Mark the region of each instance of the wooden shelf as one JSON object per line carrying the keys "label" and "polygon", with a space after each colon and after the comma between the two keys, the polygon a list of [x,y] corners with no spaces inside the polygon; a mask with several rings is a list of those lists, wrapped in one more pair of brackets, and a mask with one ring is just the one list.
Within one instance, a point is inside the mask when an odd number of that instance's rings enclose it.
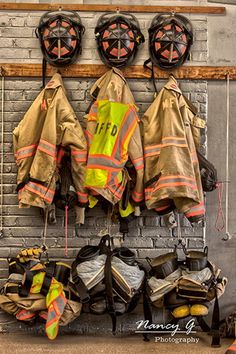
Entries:
{"label": "wooden shelf", "polygon": [[[175,70],[171,71],[177,79],[194,79],[198,80],[202,79],[207,80],[225,80],[228,73],[231,80],[236,80],[236,66],[183,66]],[[82,78],[97,78],[103,75],[109,68],[104,65],[82,64],[75,64],[68,67],[59,69],[63,77]],[[42,68],[41,64],[16,64],[0,63],[0,67],[5,77],[41,77],[42,73]],[[129,66],[122,70],[126,78],[136,78],[134,79],[150,78],[150,71],[142,66]],[[155,75],[156,79],[164,79],[169,77],[170,72],[162,71],[155,67]],[[51,77],[57,70],[57,69],[48,65],[46,76]]]}
{"label": "wooden shelf", "polygon": [[207,6],[154,6],[132,5],[115,5],[81,4],[50,4],[42,3],[38,4],[34,3],[0,3],[0,10],[35,11],[49,11],[56,10],[60,9],[65,10],[86,11],[91,12],[104,12],[115,11],[118,9],[121,11],[133,12],[152,13],[172,12],[181,13],[195,13],[218,14],[225,14],[225,7]]}

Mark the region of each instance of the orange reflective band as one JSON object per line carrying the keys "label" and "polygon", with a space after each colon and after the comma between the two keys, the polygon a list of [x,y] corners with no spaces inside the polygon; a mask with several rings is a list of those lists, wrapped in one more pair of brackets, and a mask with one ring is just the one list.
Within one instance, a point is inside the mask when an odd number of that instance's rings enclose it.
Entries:
{"label": "orange reflective band", "polygon": [[189,217],[197,215],[205,214],[205,209],[204,204],[205,203],[201,202],[200,203],[194,206],[186,213],[185,214],[186,217]]}
{"label": "orange reflective band", "polygon": [[17,161],[34,155],[37,147],[37,144],[32,144],[34,145],[30,145],[23,148],[18,149],[15,155],[15,157]]}
{"label": "orange reflective band", "polygon": [[41,138],[40,141],[41,142],[49,147],[52,147],[50,148],[55,149],[56,148],[54,144],[50,143],[45,140]]}
{"label": "orange reflective band", "polygon": [[153,156],[160,155],[160,151],[154,151],[156,152],[144,153],[145,158],[148,157]]}
{"label": "orange reflective band", "polygon": [[80,151],[76,150],[72,150],[71,153],[73,155],[79,155],[86,156],[87,155],[87,151],[85,150]]}
{"label": "orange reflective band", "polygon": [[171,139],[176,140],[180,140],[185,141],[185,138],[178,137],[174,136],[165,136],[167,137],[163,137],[162,140],[163,141],[164,140],[168,140],[166,139],[170,140]]}
{"label": "orange reflective band", "polygon": [[139,202],[143,200],[144,196],[144,193],[139,193],[134,190],[133,192],[132,190],[132,198],[135,202]]}
{"label": "orange reflective band", "polygon": [[50,203],[52,202],[54,195],[55,191],[47,188],[37,183],[31,181],[27,183],[24,188],[29,191],[38,195],[49,202]]}
{"label": "orange reflective band", "polygon": [[84,203],[88,201],[88,195],[85,193],[84,193],[77,191],[77,193],[79,201],[84,202]]}
{"label": "orange reflective band", "polygon": [[86,162],[87,160],[87,151],[85,150],[82,151],[72,150],[72,153],[71,153],[74,158],[76,162]]}
{"label": "orange reflective band", "polygon": [[172,142],[174,143],[167,143],[162,145],[162,147],[176,146],[177,147],[188,147],[188,145],[186,144],[179,144]]}
{"label": "orange reflective band", "polygon": [[132,162],[136,170],[143,169],[144,167],[144,161],[143,157],[139,157],[141,158],[133,159]]}
{"label": "orange reflective band", "polygon": [[35,317],[35,313],[25,310],[23,310],[19,311],[16,315],[16,318],[19,320],[24,321],[28,320],[34,317]]}
{"label": "orange reflective band", "polygon": [[56,155],[56,146],[48,142],[43,139],[40,139],[39,145],[38,146],[38,150],[42,151],[43,152],[44,152],[50,156],[55,157]]}
{"label": "orange reflective band", "polygon": [[120,161],[119,161],[115,158],[113,156],[109,156],[102,154],[90,154],[89,158],[90,160],[94,159],[98,159],[99,160],[100,158],[101,162],[103,160],[113,161],[117,166],[123,167],[124,163]]}
{"label": "orange reflective band", "polygon": [[184,175],[168,175],[170,176],[166,176],[160,177],[158,181],[162,180],[173,179],[183,179],[193,181],[195,182],[196,181],[195,178],[183,176]]}
{"label": "orange reflective band", "polygon": [[[120,135],[122,134],[124,127],[125,124],[129,117],[129,114],[134,111],[132,109],[131,107],[130,109],[128,109],[125,115],[119,130],[117,138],[114,146],[113,149],[111,156],[114,157],[116,154],[118,147],[120,143]],[[132,121],[129,125],[130,128],[133,128],[132,123]],[[123,137],[122,142],[125,140]],[[121,146],[122,148],[122,143]]]}
{"label": "orange reflective band", "polygon": [[164,183],[157,186],[159,187],[155,188],[155,190],[167,187],[173,187],[178,186],[176,187],[181,186],[186,186],[191,188],[195,190],[197,190],[197,186],[190,183],[184,182],[177,182],[173,183]]}
{"label": "orange reflective band", "polygon": [[89,145],[90,146],[92,142],[93,136],[90,132],[86,130],[85,132],[86,138],[87,136],[87,141]]}
{"label": "orange reflective band", "polygon": [[93,164],[89,164],[88,162],[87,167],[87,168],[96,169],[108,170],[113,171],[120,171],[120,167],[112,167],[104,166],[96,164],[97,165]]}

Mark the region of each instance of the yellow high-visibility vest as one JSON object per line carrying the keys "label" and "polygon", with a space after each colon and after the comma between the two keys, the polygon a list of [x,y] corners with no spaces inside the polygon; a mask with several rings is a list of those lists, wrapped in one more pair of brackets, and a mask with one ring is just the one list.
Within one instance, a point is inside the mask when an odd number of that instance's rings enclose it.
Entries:
{"label": "yellow high-visibility vest", "polygon": [[94,133],[90,138],[90,144],[85,179],[85,186],[90,189],[108,188],[111,192],[115,194],[120,201],[125,187],[121,185],[122,179],[122,171],[128,158],[128,145],[131,137],[138,124],[138,118],[135,106],[128,104],[124,104],[107,100],[102,100],[94,102],[89,114],[88,120],[92,120],[96,123],[96,127]]}

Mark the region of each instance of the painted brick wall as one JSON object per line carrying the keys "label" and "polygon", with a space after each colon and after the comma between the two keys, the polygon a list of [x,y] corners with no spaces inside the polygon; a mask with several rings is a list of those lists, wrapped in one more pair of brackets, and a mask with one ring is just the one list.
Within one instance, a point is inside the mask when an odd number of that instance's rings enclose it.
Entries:
{"label": "painted brick wall", "polygon": [[[15,256],[22,247],[29,247],[39,243],[42,237],[44,225],[38,208],[25,209],[18,209],[17,196],[15,191],[16,183],[16,167],[12,150],[12,131],[18,124],[40,90],[41,79],[17,78],[13,79],[7,78],[5,84],[4,164],[4,238],[0,240],[0,282],[3,283],[7,276],[7,257]],[[0,12],[0,62],[31,63],[40,63],[42,58],[38,41],[35,37],[34,30],[38,23],[42,12],[27,13],[23,12]],[[136,252],[137,256],[143,261],[146,256],[153,257],[170,250],[176,242],[176,238],[172,237],[169,230],[164,227],[162,219],[152,212],[146,211],[129,225],[130,230],[124,244]],[[100,207],[87,212],[85,225],[81,227],[76,235],[73,225],[73,214],[70,215],[68,261],[75,257],[80,247],[89,244],[97,244],[99,240],[99,233],[106,228],[106,216]],[[94,80],[70,79],[64,79],[69,99],[82,125],[84,125],[83,116],[90,102],[89,89]],[[192,61],[186,65],[206,65],[207,55],[207,17],[196,15],[190,15],[194,29],[195,40],[192,52]],[[86,32],[83,41],[83,52],[80,63],[101,63],[96,50],[94,38],[94,27],[101,13],[81,13],[82,21],[86,28]],[[65,259],[64,252],[64,214],[58,210],[56,226],[48,226],[47,244],[49,248],[49,256],[54,259]],[[182,90],[187,97],[197,106],[202,117],[206,119],[207,105],[207,82],[182,80],[180,84]],[[153,100],[153,90],[152,83],[147,80],[129,80],[130,86],[140,110],[140,118]],[[192,228],[186,219],[181,221],[183,235],[186,239],[187,246],[193,248],[202,248],[204,244],[204,233],[201,227]],[[152,14],[137,14],[141,28],[147,39],[147,30],[153,16]],[[16,323],[9,322],[13,319],[0,312],[0,329],[18,327]],[[140,51],[135,64],[142,64],[148,56],[147,41]],[[112,231],[113,236],[119,236],[119,224],[113,224]],[[204,150],[206,147],[206,134],[202,138],[202,143]],[[165,81],[158,81],[158,90],[164,86]],[[89,327],[91,332],[93,327]]]}

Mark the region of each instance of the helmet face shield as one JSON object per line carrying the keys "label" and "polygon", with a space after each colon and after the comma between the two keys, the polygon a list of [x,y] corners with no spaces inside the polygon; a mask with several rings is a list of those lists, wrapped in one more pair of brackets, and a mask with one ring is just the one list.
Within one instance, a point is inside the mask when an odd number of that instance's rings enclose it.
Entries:
{"label": "helmet face shield", "polygon": [[98,21],[95,31],[99,54],[101,59],[106,65],[111,66],[120,67],[128,65],[132,62],[136,55],[138,46],[143,42],[144,42],[144,38],[141,32],[137,21],[135,17],[127,14],[123,15],[118,15],[107,18],[107,15],[103,15]]}
{"label": "helmet face shield", "polygon": [[149,49],[152,62],[159,67],[166,70],[170,69],[175,68],[183,64],[188,57],[193,38],[192,31],[191,23],[184,16],[178,15],[161,15],[155,17],[152,22],[151,26],[149,29]]}
{"label": "helmet face shield", "polygon": [[40,40],[41,48],[46,61],[53,65],[58,66],[62,66],[70,64],[76,61],[77,58],[81,51],[81,41],[84,28],[81,23],[80,17],[76,13],[72,12],[65,12],[58,11],[54,12],[49,12],[42,16],[39,26],[36,33]]}

